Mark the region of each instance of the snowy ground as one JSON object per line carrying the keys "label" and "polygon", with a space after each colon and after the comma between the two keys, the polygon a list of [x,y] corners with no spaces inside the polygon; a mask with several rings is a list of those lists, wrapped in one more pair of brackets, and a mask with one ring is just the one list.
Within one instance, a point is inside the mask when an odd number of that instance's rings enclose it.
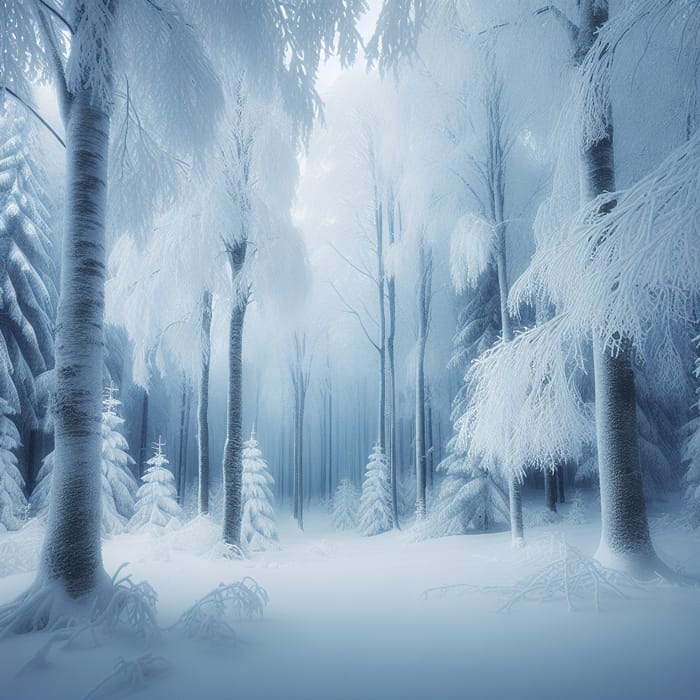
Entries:
{"label": "snowy ground", "polygon": [[[92,697],[164,698],[171,700],[218,699],[351,700],[534,699],[697,700],[700,686],[700,589],[657,584],[629,591],[629,598],[602,597],[600,613],[583,600],[573,613],[562,600],[541,604],[526,602],[506,613],[497,611],[504,598],[497,592],[451,590],[422,599],[421,592],[443,584],[507,585],[538,569],[563,534],[572,545],[592,554],[598,539],[598,524],[558,524],[529,529],[527,548],[513,552],[509,533],[466,536],[415,542],[403,531],[370,538],[329,531],[329,516],[320,508],[308,513],[306,533],[297,532],[290,521],[281,523],[282,549],[237,562],[215,557],[217,529],[199,521],[164,539],[124,535],[104,543],[105,564],[110,573],[126,560],[135,581],[147,579],[158,591],[159,622],[166,627],[197,599],[222,582],[232,582],[250,575],[266,588],[271,599],[262,619],[235,623],[239,644],[230,647],[167,632],[154,644],[124,638],[102,641],[96,649],[90,639],[73,648],[54,647],[43,664],[25,664],[50,636],[46,634],[0,639],[0,696],[4,699],[81,699],[110,674],[119,657],[130,660],[149,652],[170,662],[167,674],[146,680],[141,690]],[[9,601],[33,579],[31,568],[41,533],[31,525],[24,533],[0,535],[0,602]],[[667,518],[656,518],[654,530],[656,546],[668,562],[700,576],[700,537]]]}

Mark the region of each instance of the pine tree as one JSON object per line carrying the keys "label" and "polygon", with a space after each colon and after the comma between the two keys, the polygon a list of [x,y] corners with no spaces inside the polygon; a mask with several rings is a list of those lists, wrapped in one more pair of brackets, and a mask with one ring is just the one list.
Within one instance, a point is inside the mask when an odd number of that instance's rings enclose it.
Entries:
{"label": "pine tree", "polygon": [[243,455],[242,493],[243,505],[241,537],[244,544],[254,552],[277,547],[278,535],[274,515],[274,497],[272,491],[274,482],[253,431],[249,440],[244,444]]}
{"label": "pine tree", "polygon": [[441,486],[434,512],[430,519],[429,528],[430,534],[435,537],[463,534],[470,530],[484,532],[490,530],[495,524],[507,524],[509,520],[509,507],[507,497],[490,472],[479,468],[469,468],[462,462],[453,462]]}
{"label": "pine tree", "polygon": [[5,398],[0,398],[0,530],[16,530],[20,528],[22,523],[20,517],[26,506],[26,499],[23,491],[24,481],[17,467],[17,460],[15,452],[19,446],[19,434],[15,425],[11,418],[12,410]]}
{"label": "pine tree", "polygon": [[154,455],[145,463],[149,466],[142,478],[142,483],[136,495],[135,512],[129,523],[129,529],[133,531],[143,531],[156,534],[179,527],[181,523],[182,511],[177,501],[177,493],[172,472],[166,467],[169,463],[164,451],[165,444],[159,435],[158,442],[154,444]]}
{"label": "pine tree", "polygon": [[123,531],[134,512],[134,498],[138,487],[131,470],[134,461],[128,453],[128,443],[121,431],[125,421],[118,415],[117,410],[122,404],[116,397],[116,387],[110,383],[103,401],[102,434],[102,521],[101,525],[102,534],[116,534]]}
{"label": "pine tree", "polygon": [[54,464],[54,452],[52,451],[43,459],[41,467],[37,475],[34,488],[31,494],[29,501],[30,510],[32,514],[40,518],[44,518],[48,513],[52,476]]}
{"label": "pine tree", "polygon": [[20,107],[11,105],[0,118],[0,130],[3,140],[0,144],[0,305],[3,311],[0,315],[0,395],[7,400],[14,414],[12,419],[20,432],[20,438],[26,440],[28,432],[39,425],[41,413],[35,385],[35,378],[53,367],[54,359],[53,327],[57,294],[55,283],[56,272],[54,262],[46,177],[35,156],[37,146],[32,129]]}
{"label": "pine tree", "polygon": [[391,501],[391,495],[388,465],[381,446],[376,443],[367,463],[365,480],[363,484],[359,515],[359,527],[361,534],[369,536],[379,534],[392,528]]}
{"label": "pine tree", "polygon": [[343,479],[336,488],[333,498],[332,509],[332,521],[335,528],[339,530],[348,530],[356,528],[358,524],[358,509],[360,497],[358,490],[352,482],[347,479]]}

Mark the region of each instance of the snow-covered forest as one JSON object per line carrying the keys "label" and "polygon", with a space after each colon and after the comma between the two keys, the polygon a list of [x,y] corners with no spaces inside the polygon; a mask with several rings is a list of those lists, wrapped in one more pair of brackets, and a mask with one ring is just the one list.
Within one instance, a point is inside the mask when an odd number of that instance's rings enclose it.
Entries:
{"label": "snow-covered forest", "polygon": [[0,0],[0,697],[16,700],[99,698],[301,700],[581,699],[693,700],[700,694],[700,66],[699,0],[297,0]]}

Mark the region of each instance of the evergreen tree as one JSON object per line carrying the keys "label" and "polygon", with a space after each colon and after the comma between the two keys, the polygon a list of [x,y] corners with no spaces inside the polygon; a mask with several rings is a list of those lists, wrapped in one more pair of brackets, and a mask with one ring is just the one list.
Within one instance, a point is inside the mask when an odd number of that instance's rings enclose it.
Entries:
{"label": "evergreen tree", "polygon": [[165,444],[159,435],[158,442],[154,444],[154,455],[145,463],[149,466],[142,478],[142,483],[136,495],[135,512],[129,523],[129,529],[133,531],[143,531],[156,534],[179,527],[181,523],[182,511],[177,501],[177,493],[172,472],[166,467],[169,463],[164,451]]}
{"label": "evergreen tree", "polygon": [[118,415],[117,410],[122,404],[116,397],[116,389],[113,383],[110,383],[103,401],[102,434],[102,534],[115,534],[123,531],[134,512],[134,498],[138,487],[131,470],[134,461],[128,453],[128,443],[121,431],[125,421]]}
{"label": "evergreen tree", "polygon": [[23,490],[25,483],[17,467],[17,459],[15,453],[19,445],[19,434],[15,425],[11,418],[12,411],[6,399],[0,398],[0,530],[16,530],[20,528],[22,523],[20,517],[27,504]]}
{"label": "evergreen tree", "polygon": [[29,431],[38,427],[41,414],[35,383],[37,377],[53,367],[54,359],[53,327],[57,297],[46,178],[35,157],[37,146],[32,130],[21,108],[11,104],[0,118],[0,262],[0,356],[0,395],[7,400],[14,414],[12,419],[20,432],[20,441],[27,440]]}
{"label": "evergreen tree", "polygon": [[253,431],[249,440],[244,444],[243,455],[242,493],[243,505],[241,538],[243,543],[251,550],[260,551],[276,547],[278,540],[278,535],[274,515],[274,497],[272,491],[274,482]]}
{"label": "evergreen tree", "polygon": [[391,501],[391,494],[389,478],[389,468],[381,446],[376,443],[367,463],[365,480],[363,484],[359,515],[359,527],[361,534],[369,536],[379,534],[392,528]]}
{"label": "evergreen tree", "polygon": [[464,378],[461,386],[454,399],[451,417],[454,425],[454,434],[447,444],[447,456],[436,469],[446,474],[439,491],[435,512],[429,523],[430,535],[443,536],[466,533],[470,528],[486,532],[494,523],[509,522],[508,504],[501,487],[490,472],[473,466],[467,449],[461,448],[457,437],[459,433],[459,422],[466,411],[470,396],[467,374],[470,363],[495,343],[501,330],[500,313],[500,300],[496,270],[492,264],[479,277],[476,287],[463,290],[468,300],[458,319],[458,329],[453,338],[453,351],[448,367],[460,370]]}
{"label": "evergreen tree", "polygon": [[52,451],[43,459],[41,467],[37,475],[34,488],[29,499],[30,510],[32,514],[38,517],[43,518],[47,515],[48,511],[51,487],[51,480],[54,464],[54,452]]}
{"label": "evergreen tree", "polygon": [[489,471],[478,468],[469,468],[463,461],[455,461],[447,468],[448,472],[442,483],[436,506],[430,519],[429,530],[432,536],[445,536],[463,534],[470,530],[487,531],[497,524],[507,524],[509,520],[509,508],[507,496]]}
{"label": "evergreen tree", "polygon": [[332,521],[335,528],[339,530],[350,530],[356,528],[358,524],[358,510],[360,495],[354,484],[349,479],[343,479],[338,485],[333,496],[332,511]]}

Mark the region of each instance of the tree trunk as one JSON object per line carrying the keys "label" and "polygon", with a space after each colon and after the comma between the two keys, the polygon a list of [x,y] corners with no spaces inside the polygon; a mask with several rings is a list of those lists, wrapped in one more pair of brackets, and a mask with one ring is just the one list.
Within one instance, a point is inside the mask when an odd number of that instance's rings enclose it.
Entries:
{"label": "tree trunk", "polygon": [[71,598],[78,598],[94,591],[108,580],[102,564],[100,531],[101,513],[101,419],[105,261],[105,225],[109,131],[109,115],[91,103],[89,91],[80,91],[74,96],[66,130],[67,185],[66,192],[66,226],[63,241],[60,300],[57,315],[54,413],[55,453],[49,521],[42,556],[38,580],[59,581]]}
{"label": "tree trunk", "polygon": [[[636,419],[636,403],[633,368],[630,360],[628,344],[622,338],[620,351],[614,356],[602,344],[594,328],[594,362],[596,429],[601,499],[602,538],[595,557],[605,565],[629,570],[637,575],[648,575],[656,569],[658,562],[651,542],[641,479]],[[581,155],[581,192],[583,204],[603,193],[615,191],[615,180],[612,115],[608,115],[608,127],[604,136],[584,149]],[[575,59],[582,62],[593,44],[596,34],[608,20],[607,1],[584,0],[580,5],[581,16]]]}
{"label": "tree trunk", "polygon": [[426,516],[426,448],[425,433],[426,429],[425,408],[425,387],[424,362],[429,320],[431,262],[430,257],[426,252],[422,241],[419,250],[419,265],[420,275],[418,296],[419,320],[416,367],[415,444],[416,482],[417,487],[416,500],[416,517],[419,521]]}
{"label": "tree trunk", "polygon": [[149,398],[148,391],[144,388],[143,395],[141,423],[140,438],[139,459],[137,469],[139,479],[143,473],[143,466],[148,458],[147,454],[148,446],[148,408]]}
{"label": "tree trunk", "polygon": [[303,435],[304,403],[303,392],[300,392],[298,400],[298,412],[297,429],[295,441],[295,459],[297,479],[297,502],[296,517],[299,529],[303,531],[304,490],[303,467]]}
{"label": "tree trunk", "polygon": [[426,459],[426,471],[428,488],[432,490],[433,484],[433,438],[432,434],[433,430],[432,421],[432,404],[430,392],[430,386],[426,391],[426,414],[425,437]]}
{"label": "tree trunk", "polygon": [[231,312],[229,336],[229,378],[227,408],[227,432],[223,460],[224,509],[223,518],[223,536],[224,542],[231,545],[240,546],[242,506],[242,369],[243,329],[248,298],[236,298],[236,282],[245,261],[247,243],[243,241],[234,244],[228,249],[234,293]]}
{"label": "tree trunk", "polygon": [[178,455],[176,475],[177,480],[178,501],[182,507],[184,501],[183,486],[183,475],[185,460],[185,447],[184,443],[185,439],[186,408],[187,400],[187,381],[183,372],[180,418],[178,441]]}
{"label": "tree trunk", "polygon": [[200,353],[200,376],[198,402],[198,510],[200,515],[208,514],[209,510],[209,437],[208,414],[211,341],[212,297],[210,290],[205,290],[202,295],[201,306]]}
{"label": "tree trunk", "polygon": [[328,399],[328,478],[328,498],[331,499],[334,493],[333,474],[333,411],[332,392],[329,388]]}
{"label": "tree trunk", "polygon": [[[388,309],[388,332],[386,342],[386,348],[388,368],[388,382],[389,386],[388,403],[387,458],[390,472],[392,507],[392,519],[394,527],[400,529],[398,506],[396,431],[396,392],[395,359],[396,313],[396,290],[395,275],[392,268],[386,280]],[[389,245],[393,246],[395,242],[394,195],[390,190],[387,212]]]}
{"label": "tree trunk", "polygon": [[556,474],[548,469],[544,469],[544,481],[545,503],[546,507],[552,512],[557,512],[557,508],[556,503],[557,499],[556,486],[557,479]]}
{"label": "tree trunk", "polygon": [[[508,287],[507,277],[506,258],[505,224],[501,223],[497,226],[498,242],[498,248],[496,256],[500,302],[502,334],[503,342],[511,342],[513,338],[511,323],[507,307]],[[524,536],[521,489],[522,485],[520,480],[516,477],[508,477],[508,485],[512,541],[514,545],[519,546],[523,544]],[[504,213],[500,211],[498,215],[502,218]]]}
{"label": "tree trunk", "polygon": [[509,506],[511,526],[512,541],[514,546],[522,546],[524,542],[523,513],[522,508],[521,485],[516,476],[509,476]]}
{"label": "tree trunk", "polygon": [[[379,343],[378,341],[380,359],[379,388],[378,427],[377,439],[382,449],[386,450],[386,323],[385,298],[385,281],[383,247],[383,209],[381,203],[375,203],[375,220],[377,255],[377,279],[379,322]],[[377,196],[375,191],[375,200]]]}
{"label": "tree trunk", "polygon": [[555,475],[558,497],[559,502],[563,504],[566,502],[565,497],[565,481],[567,464],[563,462],[558,465],[557,470]]}

